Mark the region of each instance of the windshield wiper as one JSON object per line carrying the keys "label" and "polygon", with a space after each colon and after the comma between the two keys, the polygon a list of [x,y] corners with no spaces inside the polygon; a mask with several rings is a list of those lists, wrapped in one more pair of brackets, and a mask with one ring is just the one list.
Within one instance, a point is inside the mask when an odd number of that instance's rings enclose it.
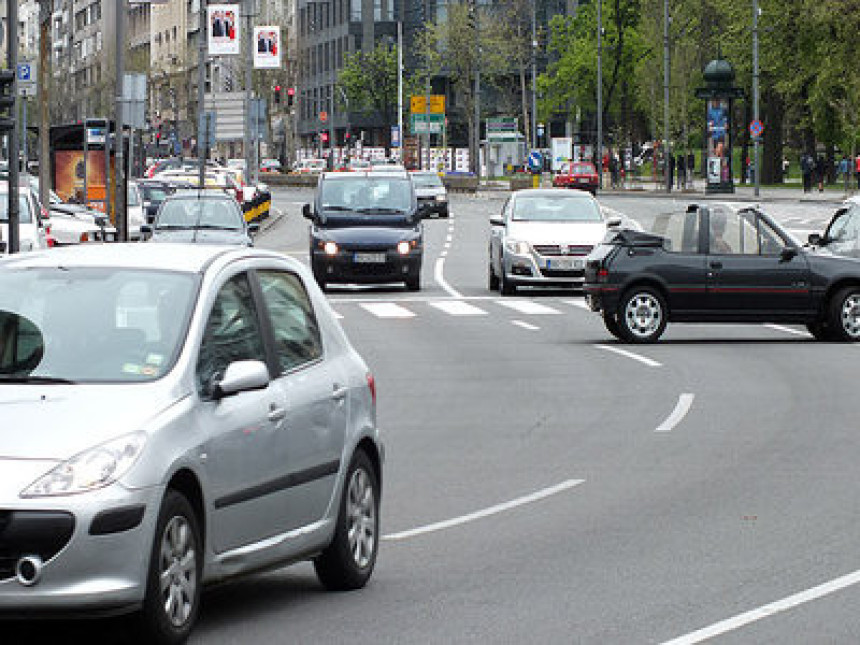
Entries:
{"label": "windshield wiper", "polygon": [[401,209],[392,208],[384,207],[369,207],[357,209],[357,212],[362,213],[385,214],[402,214],[406,212]]}
{"label": "windshield wiper", "polygon": [[0,383],[29,384],[75,384],[75,381],[67,379],[55,377],[34,375],[26,376],[20,376],[4,375],[0,374]]}
{"label": "windshield wiper", "polygon": [[236,227],[216,225],[212,224],[200,224],[193,228],[204,230],[221,230],[238,231],[242,229]]}

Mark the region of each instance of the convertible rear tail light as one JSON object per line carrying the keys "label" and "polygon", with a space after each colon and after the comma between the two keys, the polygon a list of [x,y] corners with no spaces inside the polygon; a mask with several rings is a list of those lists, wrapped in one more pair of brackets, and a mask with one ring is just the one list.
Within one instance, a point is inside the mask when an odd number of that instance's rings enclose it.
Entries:
{"label": "convertible rear tail light", "polygon": [[367,382],[368,387],[371,394],[372,402],[375,407],[376,403],[376,386],[375,379],[371,372],[367,372],[366,376]]}
{"label": "convertible rear tail light", "polygon": [[604,268],[598,270],[597,277],[600,279],[608,279],[609,273],[608,269]]}

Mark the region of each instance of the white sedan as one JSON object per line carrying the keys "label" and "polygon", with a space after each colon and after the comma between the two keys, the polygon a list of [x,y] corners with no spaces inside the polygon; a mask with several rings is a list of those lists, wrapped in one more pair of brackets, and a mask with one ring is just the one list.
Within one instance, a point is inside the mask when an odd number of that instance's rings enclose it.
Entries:
{"label": "white sedan", "polygon": [[501,214],[490,218],[491,228],[488,263],[488,285],[491,290],[499,290],[502,295],[513,295],[519,286],[577,286],[583,284],[585,259],[595,245],[603,239],[608,226],[621,224],[620,218],[605,218],[596,199],[585,191],[562,189],[528,189],[515,192],[505,203]]}

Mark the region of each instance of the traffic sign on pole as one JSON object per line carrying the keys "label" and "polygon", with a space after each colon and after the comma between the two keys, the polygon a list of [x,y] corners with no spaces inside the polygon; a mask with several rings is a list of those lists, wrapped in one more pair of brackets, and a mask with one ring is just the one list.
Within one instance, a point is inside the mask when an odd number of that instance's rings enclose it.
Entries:
{"label": "traffic sign on pole", "polygon": [[328,115],[327,111],[324,110],[319,112],[319,118],[320,122],[325,123],[328,121]]}
{"label": "traffic sign on pole", "polygon": [[764,129],[763,123],[759,120],[753,120],[750,124],[749,129],[750,133],[753,138],[758,138],[762,136]]}

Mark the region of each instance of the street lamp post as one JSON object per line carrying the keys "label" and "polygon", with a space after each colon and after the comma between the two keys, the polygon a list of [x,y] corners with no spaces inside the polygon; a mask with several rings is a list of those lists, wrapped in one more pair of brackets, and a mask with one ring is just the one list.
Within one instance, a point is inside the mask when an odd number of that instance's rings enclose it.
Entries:
{"label": "street lamp post", "polygon": [[[753,116],[754,122],[759,123],[759,62],[758,49],[759,45],[758,36],[758,20],[760,13],[760,9],[758,5],[758,0],[753,0],[753,76],[752,80],[753,84]],[[754,194],[757,198],[760,193],[760,167],[759,148],[760,136],[753,136],[754,154]]]}
{"label": "street lamp post", "polygon": [[598,180],[598,186],[601,190],[603,186],[603,165],[602,161],[603,157],[602,151],[603,143],[603,115],[602,86],[602,37],[603,33],[602,20],[602,0],[598,0],[597,13],[597,91],[597,138],[596,165]]}
{"label": "street lamp post", "polygon": [[532,139],[531,144],[532,150],[537,150],[538,144],[536,129],[537,120],[536,117],[536,90],[537,60],[536,62],[538,44],[536,33],[536,6],[537,0],[532,0],[531,7],[531,14],[532,66],[532,89],[531,122],[531,131]]}

